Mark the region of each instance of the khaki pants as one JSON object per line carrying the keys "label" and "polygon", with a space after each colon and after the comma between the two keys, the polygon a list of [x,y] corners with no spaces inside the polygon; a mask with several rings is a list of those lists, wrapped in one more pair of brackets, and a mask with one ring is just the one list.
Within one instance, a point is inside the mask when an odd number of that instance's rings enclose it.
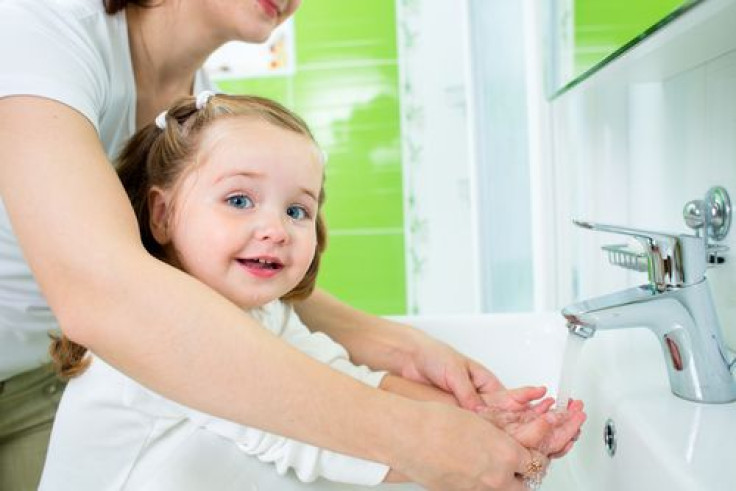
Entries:
{"label": "khaki pants", "polygon": [[37,489],[43,467],[53,421],[65,384],[57,379],[49,365],[37,369],[22,373],[0,383],[0,491],[28,491]]}

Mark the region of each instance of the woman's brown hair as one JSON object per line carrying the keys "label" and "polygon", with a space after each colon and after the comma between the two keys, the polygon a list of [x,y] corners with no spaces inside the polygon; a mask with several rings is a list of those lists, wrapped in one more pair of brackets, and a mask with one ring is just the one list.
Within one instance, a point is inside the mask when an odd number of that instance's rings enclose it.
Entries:
{"label": "woman's brown hair", "polygon": [[149,7],[154,5],[154,0],[103,0],[103,3],[106,13],[111,15],[115,14],[120,11],[124,10],[128,4],[133,4],[142,7]]}
{"label": "woman's brown hair", "polygon": [[[202,109],[197,109],[194,97],[182,98],[165,113],[165,129],[159,128],[155,123],[151,123],[139,130],[130,138],[117,159],[117,171],[135,212],[143,245],[150,254],[161,260],[166,260],[165,250],[155,239],[150,227],[149,202],[149,191],[154,185],[164,189],[173,187],[182,175],[192,169],[202,132],[214,122],[226,118],[245,117],[258,119],[305,136],[317,144],[306,123],[298,116],[274,101],[256,96],[239,96],[218,94],[211,97]],[[290,291],[280,298],[285,301],[301,300],[309,296],[314,290],[321,257],[327,242],[326,226],[321,211],[325,196],[323,188],[318,198],[319,208],[315,224],[317,241],[314,257],[303,279]],[[64,378],[71,378],[83,372],[90,361],[85,357],[86,349],[63,336],[53,336],[50,351],[57,372]]]}

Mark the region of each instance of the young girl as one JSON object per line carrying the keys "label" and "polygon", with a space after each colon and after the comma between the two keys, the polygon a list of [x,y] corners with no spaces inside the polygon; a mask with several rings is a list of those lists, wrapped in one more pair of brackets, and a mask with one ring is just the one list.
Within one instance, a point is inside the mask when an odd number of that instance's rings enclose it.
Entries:
{"label": "young girl", "polygon": [[[143,244],[152,255],[197,278],[255,317],[271,332],[295,348],[363,383],[411,397],[455,403],[451,394],[351,363],[346,351],[324,334],[310,332],[294,313],[290,302],[307,297],[313,290],[327,232],[322,218],[324,157],[306,125],[298,117],[272,101],[255,97],[216,95],[208,92],[183,100],[134,135],[119,157],[118,173],[136,212]],[[280,475],[291,468],[302,482],[320,478],[363,486],[403,479],[384,464],[343,455],[257,429],[247,427],[188,408],[151,391],[62,336],[52,347],[54,360],[63,376],[85,375],[71,381],[63,397],[54,427],[40,489],[221,489],[257,485],[267,489],[284,489],[288,481],[262,469],[262,462],[274,464]],[[552,405],[549,399],[533,407],[528,403],[541,397],[544,389],[530,388],[487,395],[486,404],[497,409],[484,414],[498,425],[506,426],[527,448],[543,448],[544,453],[535,453],[534,474],[544,466],[547,455],[566,451],[582,421],[579,417],[558,418],[540,417]],[[291,395],[274,387],[272,397],[288,401]],[[176,339],[171,340],[170,349],[176,349]],[[258,376],[268,379],[266,371]]]}

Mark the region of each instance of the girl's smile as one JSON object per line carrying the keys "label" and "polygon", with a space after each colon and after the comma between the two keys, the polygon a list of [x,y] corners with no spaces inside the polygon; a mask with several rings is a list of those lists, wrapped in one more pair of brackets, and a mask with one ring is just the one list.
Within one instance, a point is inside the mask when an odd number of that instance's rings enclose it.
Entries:
{"label": "girl's smile", "polygon": [[274,276],[283,269],[284,265],[277,258],[269,257],[259,257],[261,258],[241,259],[237,260],[249,273],[257,277],[264,278],[270,278]]}

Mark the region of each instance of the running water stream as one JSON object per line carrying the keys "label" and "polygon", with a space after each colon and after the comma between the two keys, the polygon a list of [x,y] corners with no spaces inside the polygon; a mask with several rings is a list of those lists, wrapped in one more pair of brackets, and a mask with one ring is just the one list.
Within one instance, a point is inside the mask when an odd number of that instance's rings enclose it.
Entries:
{"label": "running water stream", "polygon": [[560,411],[565,411],[569,402],[571,393],[571,388],[573,384],[580,354],[585,338],[569,332],[564,351],[562,368],[556,397],[555,410]]}

